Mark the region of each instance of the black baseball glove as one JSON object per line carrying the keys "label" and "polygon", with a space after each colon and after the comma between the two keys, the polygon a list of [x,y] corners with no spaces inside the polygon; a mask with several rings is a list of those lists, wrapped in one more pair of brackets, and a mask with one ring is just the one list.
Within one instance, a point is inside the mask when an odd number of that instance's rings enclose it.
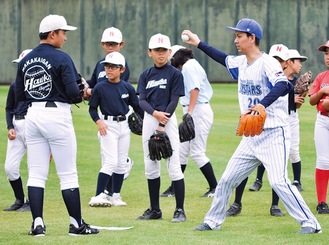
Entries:
{"label": "black baseball glove", "polygon": [[162,157],[164,159],[168,158],[172,156],[173,150],[168,136],[165,131],[160,131],[156,130],[152,136],[150,138],[148,143],[149,151],[149,155],[151,160],[161,160]]}
{"label": "black baseball glove", "polygon": [[185,113],[187,114],[184,114],[182,119],[183,119],[179,126],[179,134],[180,142],[184,142],[189,141],[195,138],[195,127],[194,122],[192,117],[189,113]]}
{"label": "black baseball glove", "polygon": [[84,90],[89,87],[89,86],[85,79],[79,74],[79,78],[81,79],[77,80],[77,84],[80,92],[78,96],[71,101],[76,104],[77,103],[79,103],[83,101]]}
{"label": "black baseball glove", "polygon": [[131,131],[133,133],[137,135],[142,135],[143,120],[142,119],[139,115],[138,113],[133,112],[129,115],[128,120],[128,124]]}

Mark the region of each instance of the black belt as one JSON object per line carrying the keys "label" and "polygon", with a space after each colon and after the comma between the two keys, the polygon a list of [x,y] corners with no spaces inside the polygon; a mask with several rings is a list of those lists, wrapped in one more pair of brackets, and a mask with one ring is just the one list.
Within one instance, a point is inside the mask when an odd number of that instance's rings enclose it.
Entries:
{"label": "black belt", "polygon": [[20,120],[25,119],[25,115],[14,115],[15,119],[16,120]]}
{"label": "black belt", "polygon": [[[210,102],[200,102],[202,103],[198,103],[195,105],[202,104],[208,104]],[[188,107],[190,105],[183,105],[183,107]]]}
{"label": "black belt", "polygon": [[114,116],[104,115],[104,119],[106,120],[110,120],[119,122],[124,121],[126,120],[126,116],[118,115],[120,116]]}
{"label": "black belt", "polygon": [[[45,107],[50,107],[57,108],[57,106],[55,102],[53,101],[47,101],[45,105]],[[31,104],[30,102],[29,107],[32,107],[32,103]]]}
{"label": "black belt", "polygon": [[47,101],[45,105],[45,107],[53,107],[57,108],[57,106],[55,102],[51,101]]}

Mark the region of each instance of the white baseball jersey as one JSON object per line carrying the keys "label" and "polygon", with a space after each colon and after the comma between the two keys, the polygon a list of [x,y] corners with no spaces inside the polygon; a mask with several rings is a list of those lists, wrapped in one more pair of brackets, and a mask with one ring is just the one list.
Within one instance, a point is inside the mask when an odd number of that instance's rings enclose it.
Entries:
{"label": "white baseball jersey", "polygon": [[[245,55],[239,56],[228,56],[226,62],[227,64],[227,68],[233,79],[238,79],[238,92],[241,114],[245,113],[248,109],[261,101],[270,91],[277,82],[288,81],[279,63],[272,57],[263,52],[261,56],[250,65],[247,63],[247,59]],[[287,119],[288,103],[288,93],[287,95],[279,98],[276,102],[269,106],[266,110],[267,115],[264,128],[273,128],[288,125]]]}

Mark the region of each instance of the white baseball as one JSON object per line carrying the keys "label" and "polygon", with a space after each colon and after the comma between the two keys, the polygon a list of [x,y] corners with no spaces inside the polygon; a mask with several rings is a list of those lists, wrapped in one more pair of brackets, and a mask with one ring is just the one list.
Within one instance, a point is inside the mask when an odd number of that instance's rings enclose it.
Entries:
{"label": "white baseball", "polygon": [[183,41],[188,41],[189,39],[188,35],[184,34],[183,35],[182,33],[181,38]]}

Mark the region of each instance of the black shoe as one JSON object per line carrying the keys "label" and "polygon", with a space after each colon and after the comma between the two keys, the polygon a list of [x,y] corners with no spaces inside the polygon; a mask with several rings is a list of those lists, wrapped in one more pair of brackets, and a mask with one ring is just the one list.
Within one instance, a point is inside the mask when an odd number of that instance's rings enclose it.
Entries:
{"label": "black shoe", "polygon": [[70,224],[69,229],[69,235],[74,236],[87,235],[98,234],[99,232],[99,230],[94,228],[91,228],[89,224],[88,224],[83,221],[82,222],[81,227],[77,228],[72,224]]}
{"label": "black shoe", "polygon": [[27,212],[31,211],[29,201],[26,201],[23,205],[23,206],[16,210],[18,212]]}
{"label": "black shoe", "polygon": [[271,216],[281,217],[285,216],[281,209],[278,205],[272,205],[270,209],[270,212]]}
{"label": "black shoe", "polygon": [[329,214],[329,209],[327,203],[323,202],[322,202],[318,204],[316,209],[318,214]]}
{"label": "black shoe", "polygon": [[262,181],[256,180],[249,188],[250,191],[259,191],[262,187]]}
{"label": "black shoe", "polygon": [[160,196],[163,197],[174,197],[175,195],[175,193],[172,186],[169,186],[167,190],[163,192]]}
{"label": "black shoe", "polygon": [[158,219],[162,219],[162,214],[161,210],[157,211],[155,210],[151,210],[151,208],[148,208],[141,216],[137,217],[137,220],[145,220]]}
{"label": "black shoe", "polygon": [[24,204],[24,202],[18,199],[16,199],[16,201],[9,207],[3,210],[6,211],[15,211],[22,207]]}
{"label": "black shoe", "polygon": [[294,186],[296,186],[299,192],[303,191],[303,187],[302,186],[299,182],[300,181],[295,180],[293,183]]}
{"label": "black shoe", "polygon": [[37,225],[35,229],[34,228],[34,224],[32,223],[31,229],[28,234],[28,235],[37,236],[35,237],[41,236],[45,236],[46,228],[46,226],[42,227],[42,225]]}
{"label": "black shoe", "polygon": [[184,210],[180,208],[179,208],[175,210],[173,218],[171,221],[174,222],[182,222],[186,221],[186,216]]}
{"label": "black shoe", "polygon": [[226,216],[235,216],[241,213],[242,208],[242,204],[237,204],[239,203],[234,202],[226,212]]}
{"label": "black shoe", "polygon": [[200,197],[214,197],[215,189],[217,188],[213,188],[211,189],[207,192]]}

